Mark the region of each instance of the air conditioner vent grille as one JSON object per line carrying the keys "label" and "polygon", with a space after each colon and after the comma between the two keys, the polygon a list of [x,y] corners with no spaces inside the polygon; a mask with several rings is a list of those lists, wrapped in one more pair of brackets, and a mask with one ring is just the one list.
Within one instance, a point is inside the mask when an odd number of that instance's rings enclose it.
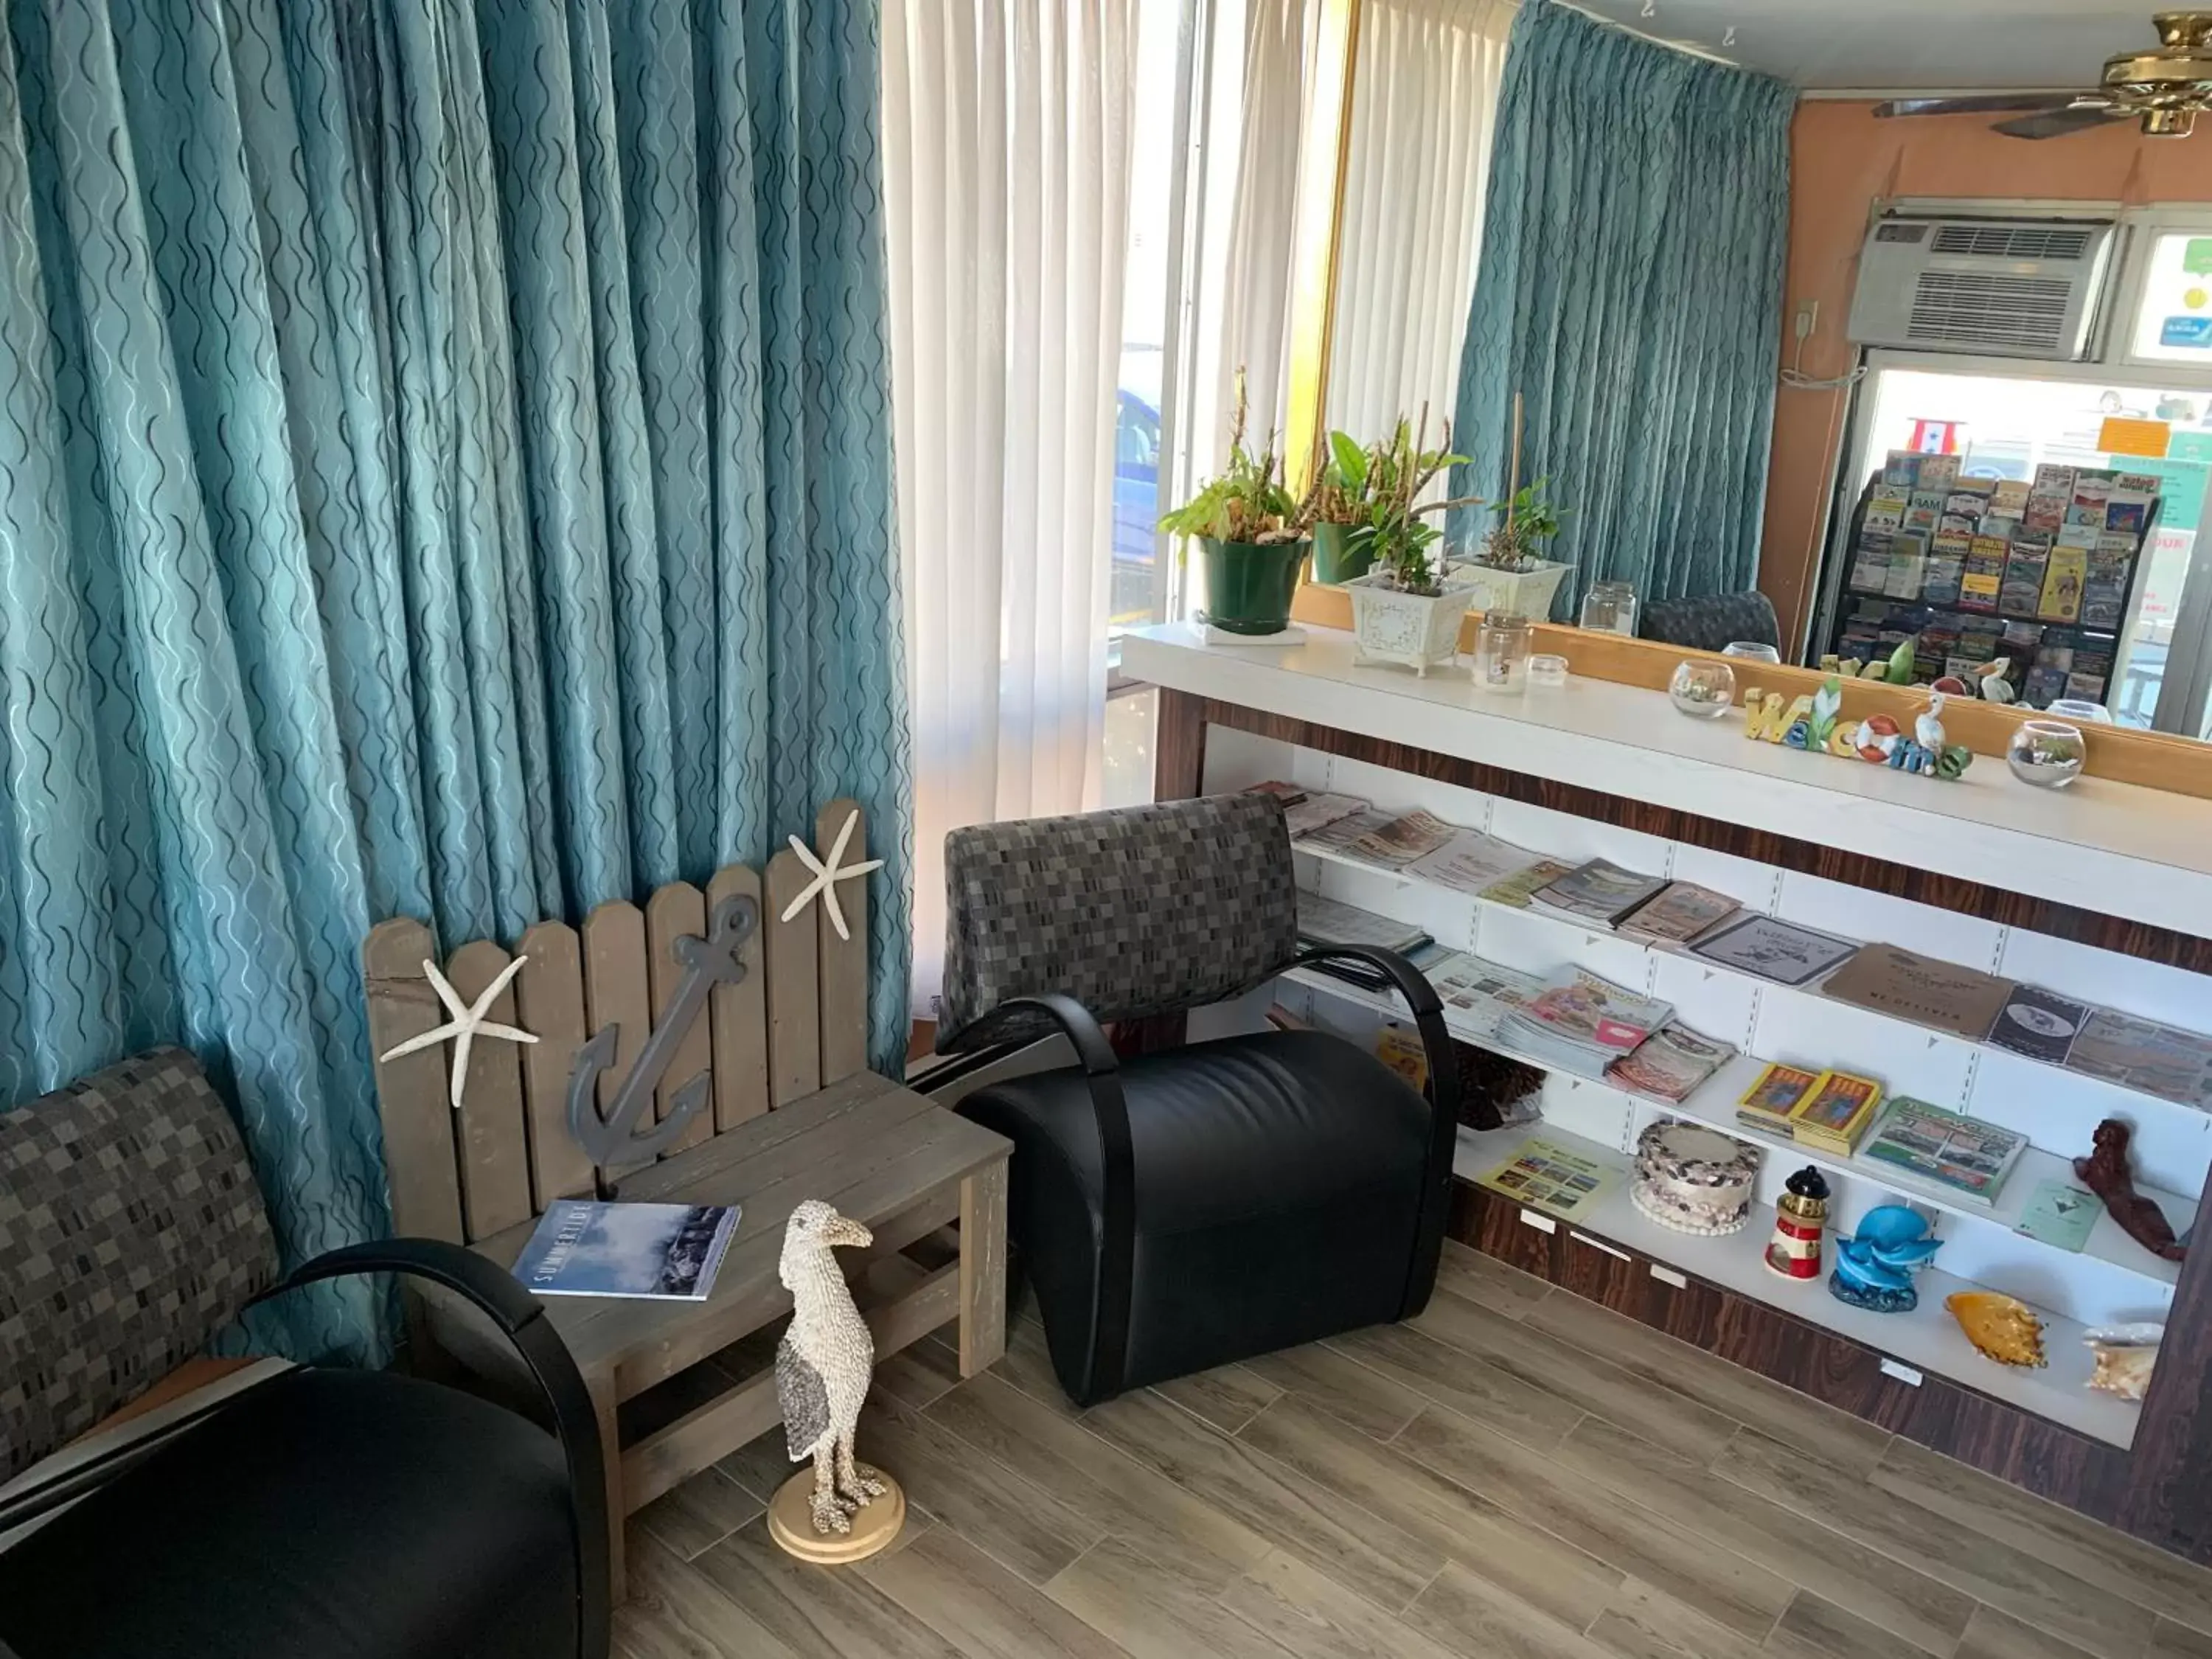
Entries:
{"label": "air conditioner vent grille", "polygon": [[2034,225],[1953,222],[1937,228],[1931,251],[1937,254],[1967,255],[2014,260],[2080,260],[2089,252],[2095,233],[2087,228]]}
{"label": "air conditioner vent grille", "polygon": [[2066,343],[2072,284],[2062,278],[1924,270],[1918,275],[1907,331],[1910,340],[1934,344],[1996,346],[2045,351],[2059,351]]}

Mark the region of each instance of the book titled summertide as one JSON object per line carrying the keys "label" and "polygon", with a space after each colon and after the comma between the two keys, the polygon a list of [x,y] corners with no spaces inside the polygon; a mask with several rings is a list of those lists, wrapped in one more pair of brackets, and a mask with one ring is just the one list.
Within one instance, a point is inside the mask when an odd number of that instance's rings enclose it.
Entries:
{"label": "book titled summertide", "polygon": [[513,1268],[516,1278],[532,1291],[546,1296],[592,1296],[702,1302],[708,1297],[741,1214],[741,1206],[560,1200],[549,1207]]}

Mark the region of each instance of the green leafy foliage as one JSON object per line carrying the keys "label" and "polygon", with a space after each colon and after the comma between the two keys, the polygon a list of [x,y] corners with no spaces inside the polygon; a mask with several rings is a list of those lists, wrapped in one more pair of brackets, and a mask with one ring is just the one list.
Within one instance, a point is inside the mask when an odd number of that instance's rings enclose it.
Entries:
{"label": "green leafy foliage", "polygon": [[1240,368],[1236,380],[1237,398],[1227,465],[1182,506],[1162,514],[1158,526],[1186,543],[1192,537],[1229,542],[1273,544],[1298,539],[1310,520],[1283,483],[1281,456],[1276,451],[1273,437],[1256,454],[1244,444],[1247,408],[1244,374]]}
{"label": "green leafy foliage", "polygon": [[1522,571],[1545,559],[1547,544],[1559,534],[1565,511],[1548,501],[1544,494],[1547,479],[1540,477],[1520,488],[1507,501],[1491,504],[1498,520],[1476,556],[1477,562],[1487,567],[1509,571]]}

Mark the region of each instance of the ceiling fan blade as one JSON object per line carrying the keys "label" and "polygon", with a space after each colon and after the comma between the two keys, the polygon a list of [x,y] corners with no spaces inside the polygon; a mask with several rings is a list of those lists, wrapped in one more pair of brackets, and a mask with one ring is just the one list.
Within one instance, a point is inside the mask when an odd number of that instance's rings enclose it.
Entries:
{"label": "ceiling fan blade", "polygon": [[2084,104],[1993,124],[1991,130],[2008,137],[2027,139],[2046,139],[2091,130],[2113,123],[2136,118],[2131,112],[2106,105]]}
{"label": "ceiling fan blade", "polygon": [[1898,99],[1875,105],[1873,113],[1880,118],[1984,112],[2042,112],[2069,107],[2081,94],[2059,92],[1967,95],[1954,97]]}

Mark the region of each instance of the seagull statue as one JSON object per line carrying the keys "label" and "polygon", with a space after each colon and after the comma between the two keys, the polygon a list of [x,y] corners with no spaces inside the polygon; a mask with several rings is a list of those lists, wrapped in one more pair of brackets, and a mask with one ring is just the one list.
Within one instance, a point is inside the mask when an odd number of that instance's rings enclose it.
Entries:
{"label": "seagull statue", "polygon": [[857,1421],[872,1380],[874,1353],[872,1334],[858,1310],[832,1251],[838,1245],[866,1247],[873,1243],[871,1231],[817,1200],[799,1203],[787,1223],[779,1266],[779,1279],[793,1297],[793,1316],[775,1352],[775,1380],[792,1462],[814,1460],[816,1482],[809,1509],[816,1534],[849,1534],[851,1512],[885,1495],[888,1489],[875,1470],[855,1462],[854,1443]]}

